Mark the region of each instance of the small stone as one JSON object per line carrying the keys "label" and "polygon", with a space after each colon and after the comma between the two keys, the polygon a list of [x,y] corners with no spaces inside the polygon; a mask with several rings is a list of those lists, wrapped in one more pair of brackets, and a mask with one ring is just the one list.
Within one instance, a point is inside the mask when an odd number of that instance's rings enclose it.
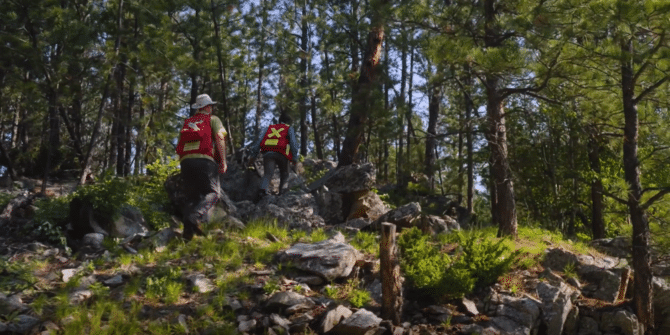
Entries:
{"label": "small stone", "polygon": [[240,323],[238,327],[238,331],[243,333],[251,331],[256,328],[256,324],[257,324],[256,320],[253,320],[252,318],[252,320],[240,322]]}
{"label": "small stone", "polygon": [[316,286],[323,284],[324,282],[323,278],[322,278],[318,276],[305,276],[301,277],[297,277],[294,279],[298,282]]}
{"label": "small stone", "polygon": [[185,333],[189,333],[189,331],[187,323],[187,319],[186,315],[182,314],[181,313],[178,317],[178,322],[183,328]]}
{"label": "small stone", "polygon": [[123,278],[121,275],[117,275],[104,281],[103,283],[108,286],[114,286],[112,287],[118,286],[123,284]]}
{"label": "small stone", "polygon": [[63,275],[63,281],[67,283],[73,277],[80,271],[81,271],[81,268],[77,268],[73,269],[65,269],[61,271]]}
{"label": "small stone", "polygon": [[274,313],[270,315],[270,320],[272,323],[272,324],[281,326],[285,328],[287,328],[290,326],[291,322],[288,320]]}

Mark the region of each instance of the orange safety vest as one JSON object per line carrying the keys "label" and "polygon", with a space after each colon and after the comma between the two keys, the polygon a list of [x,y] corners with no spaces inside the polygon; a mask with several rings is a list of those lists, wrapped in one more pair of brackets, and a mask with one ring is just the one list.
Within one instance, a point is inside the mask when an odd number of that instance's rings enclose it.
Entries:
{"label": "orange safety vest", "polygon": [[261,151],[274,151],[282,154],[286,157],[292,162],[293,156],[290,147],[288,133],[289,126],[285,124],[275,124],[269,126],[267,131],[262,140],[260,145]]}
{"label": "orange safety vest", "polygon": [[211,132],[211,114],[198,113],[193,116],[185,120],[181,132],[181,137],[176,149],[177,154],[182,158],[183,156],[191,154],[200,154],[209,156],[215,158],[213,154],[213,146]]}

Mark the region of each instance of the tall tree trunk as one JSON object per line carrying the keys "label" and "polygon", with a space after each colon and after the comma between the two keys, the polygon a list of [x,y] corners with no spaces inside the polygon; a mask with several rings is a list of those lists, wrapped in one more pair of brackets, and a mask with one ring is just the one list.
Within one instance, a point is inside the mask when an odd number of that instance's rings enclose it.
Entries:
{"label": "tall tree trunk", "polygon": [[[340,148],[340,134],[339,134],[337,117],[334,112],[331,117],[332,132],[331,133],[333,138],[334,152],[335,160],[340,156],[341,149]],[[333,84],[332,83],[332,73],[330,70],[329,61],[328,46],[323,48],[324,54],[324,65],[327,75],[327,80],[329,85]],[[337,94],[336,90],[332,87],[330,90],[330,95],[331,101],[335,101]]]}
{"label": "tall tree trunk", "polygon": [[[132,117],[135,101],[135,76],[132,76],[128,89],[128,103],[127,110],[124,114],[124,122],[125,126],[124,143],[125,146],[124,151],[124,157],[122,158],[123,176],[128,176],[130,173],[130,162],[132,147]],[[137,68],[138,64],[134,61],[134,68]]]}
{"label": "tall tree trunk", "polygon": [[592,217],[591,219],[592,227],[593,239],[600,239],[605,238],[605,226],[603,218],[603,184],[600,178],[601,169],[600,160],[600,142],[599,144],[597,129],[593,125],[589,127],[588,157],[591,170],[597,175],[591,182]]}
{"label": "tall tree trunk", "polygon": [[465,97],[465,115],[466,135],[467,157],[467,187],[466,208],[468,209],[468,213],[473,214],[474,212],[474,152],[472,115],[474,110],[474,104],[470,95],[469,90],[473,83],[471,69],[466,64],[466,73],[464,93]]}
{"label": "tall tree trunk", "polygon": [[403,112],[406,107],[405,102],[405,92],[407,76],[407,65],[406,58],[407,50],[406,35],[407,33],[404,27],[401,27],[401,46],[400,44],[401,52],[401,70],[400,91],[400,95],[398,99],[397,110],[398,132],[398,151],[396,159],[397,183],[398,189],[402,190],[406,189],[407,185],[405,176],[404,157],[404,117]]}
{"label": "tall tree trunk", "polygon": [[317,158],[321,160],[324,159],[323,154],[322,141],[321,143],[320,133],[318,129],[317,114],[317,106],[315,93],[312,90],[311,99],[311,113],[312,125],[314,137],[314,141]]}
{"label": "tall tree trunk", "polygon": [[[45,194],[48,181],[50,176],[50,172],[53,167],[55,153],[60,149],[60,136],[59,131],[60,125],[57,108],[58,94],[55,88],[49,86],[48,99],[49,104],[47,113],[49,128],[49,139],[46,147],[47,153],[47,157],[43,180],[41,187],[41,193]],[[48,84],[51,86],[52,83]]]}
{"label": "tall tree trunk", "polygon": [[[504,100],[500,86],[500,79],[496,74],[486,73],[485,78],[485,85],[487,96],[487,118],[488,128],[487,137],[490,154],[490,166],[492,182],[491,198],[492,210],[492,216],[499,229],[497,235],[517,237],[517,219],[512,178],[509,165],[504,110],[503,106]],[[501,40],[499,36],[499,32],[495,24],[496,16],[495,0],[485,0],[483,4],[485,13],[485,30],[484,43],[486,48],[493,48],[500,47]]]}
{"label": "tall tree trunk", "polygon": [[[414,135],[414,131],[412,122],[413,106],[413,80],[414,58],[414,46],[413,42],[409,42],[413,44],[410,47],[410,62],[408,78],[408,103],[406,107],[406,120],[407,124],[406,143],[407,152],[406,159],[406,167],[408,168],[407,175],[408,179],[410,176],[410,171],[409,167],[412,166],[411,161],[411,136]],[[405,182],[408,182],[407,177]]]}
{"label": "tall tree trunk", "polygon": [[375,75],[382,52],[382,45],[384,37],[384,25],[380,7],[388,4],[389,0],[381,0],[372,2],[373,13],[371,30],[368,36],[367,45],[363,63],[357,85],[357,89],[352,98],[351,110],[346,135],[338,163],[338,167],[354,164],[364,133],[368,118],[371,101],[371,94],[376,84]]}
{"label": "tall tree trunk", "polygon": [[229,140],[227,142],[230,146],[229,154],[235,155],[235,147],[232,132],[230,125],[231,115],[227,101],[227,89],[228,85],[227,80],[227,60],[224,60],[221,45],[220,30],[218,22],[218,13],[216,10],[217,6],[214,5],[214,0],[210,0],[212,15],[212,20],[214,25],[215,39],[215,44],[217,52],[217,58],[219,73],[219,79],[221,87],[221,104],[222,108]]}
{"label": "tall tree trunk", "polygon": [[[254,139],[259,138],[260,136],[260,126],[262,111],[262,85],[263,81],[264,61],[264,51],[266,40],[265,30],[267,23],[267,15],[264,14],[262,20],[261,34],[260,41],[260,46],[258,56],[258,72],[257,95],[257,101],[255,114],[254,135]],[[265,0],[261,0],[261,6],[264,10],[266,1]]]}
{"label": "tall tree trunk", "polygon": [[654,324],[654,314],[652,302],[653,293],[651,263],[651,256],[649,248],[650,232],[647,217],[641,205],[642,191],[640,176],[641,175],[637,151],[638,131],[639,126],[637,104],[634,97],[635,84],[632,55],[634,51],[632,41],[630,40],[621,43],[622,58],[621,63],[623,108],[625,121],[623,147],[623,160],[625,179],[629,186],[627,201],[633,228],[632,245],[632,256],[634,272],[634,305],[637,317],[641,324],[645,326],[646,334],[650,334]]}
{"label": "tall tree trunk", "polygon": [[429,114],[425,150],[425,163],[424,172],[428,178],[431,191],[435,189],[435,175],[436,153],[437,140],[436,137],[437,125],[440,107],[440,103],[442,98],[442,87],[437,84],[433,84],[428,107]]}
{"label": "tall tree trunk", "polygon": [[305,157],[307,153],[308,134],[307,117],[307,93],[308,87],[307,72],[309,55],[308,44],[308,35],[307,6],[306,4],[307,0],[302,0],[301,38],[301,54],[302,56],[300,62],[300,78],[299,82],[300,86],[300,90],[298,95],[299,101],[300,125],[300,130],[301,134],[300,139],[300,152],[301,156]]}

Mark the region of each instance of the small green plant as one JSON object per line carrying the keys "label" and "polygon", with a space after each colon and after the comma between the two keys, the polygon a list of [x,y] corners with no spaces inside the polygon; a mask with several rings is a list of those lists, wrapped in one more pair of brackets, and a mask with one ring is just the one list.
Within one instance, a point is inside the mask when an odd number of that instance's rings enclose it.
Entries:
{"label": "small green plant", "polygon": [[300,285],[296,285],[292,288],[297,292],[300,293],[302,292],[304,288]]}
{"label": "small green plant", "polygon": [[349,295],[348,300],[354,307],[359,308],[365,305],[369,302],[371,301],[370,292],[366,291],[367,290],[354,289]]}
{"label": "small green plant", "polygon": [[166,269],[162,269],[156,276],[149,276],[146,280],[145,284],[146,288],[146,297],[150,299],[160,299],[169,304],[177,302],[183,290],[184,285],[181,281],[181,269],[170,267]]}
{"label": "small green plant", "polygon": [[576,266],[574,262],[571,262],[567,263],[563,270],[564,276],[567,278],[572,278],[577,279],[578,277],[577,271],[576,270]]}
{"label": "small green plant", "polygon": [[377,239],[377,233],[358,231],[351,242],[352,246],[363,252],[375,255],[379,255],[379,243]]}
{"label": "small green plant", "polygon": [[265,293],[270,295],[274,293],[279,291],[281,288],[279,284],[276,281],[272,280],[268,280],[263,287],[263,289],[265,292]]}
{"label": "small green plant", "polygon": [[319,228],[317,229],[312,231],[309,237],[311,243],[314,243],[322,241],[327,239],[328,238],[327,234],[323,228]]}
{"label": "small green plant", "polygon": [[335,286],[329,285],[328,285],[324,287],[324,294],[328,297],[332,299],[337,299],[339,294],[339,288]]}

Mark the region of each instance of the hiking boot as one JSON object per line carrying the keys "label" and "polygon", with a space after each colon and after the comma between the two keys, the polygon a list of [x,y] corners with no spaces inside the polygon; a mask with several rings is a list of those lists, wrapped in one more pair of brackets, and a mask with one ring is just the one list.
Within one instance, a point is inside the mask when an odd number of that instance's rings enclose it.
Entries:
{"label": "hiking boot", "polygon": [[194,224],[192,228],[192,229],[195,234],[196,235],[201,236],[205,236],[205,234],[200,227],[200,225],[198,224]]}
{"label": "hiking boot", "polygon": [[193,231],[190,225],[185,224],[182,236],[184,240],[189,241],[191,241],[193,237]]}

